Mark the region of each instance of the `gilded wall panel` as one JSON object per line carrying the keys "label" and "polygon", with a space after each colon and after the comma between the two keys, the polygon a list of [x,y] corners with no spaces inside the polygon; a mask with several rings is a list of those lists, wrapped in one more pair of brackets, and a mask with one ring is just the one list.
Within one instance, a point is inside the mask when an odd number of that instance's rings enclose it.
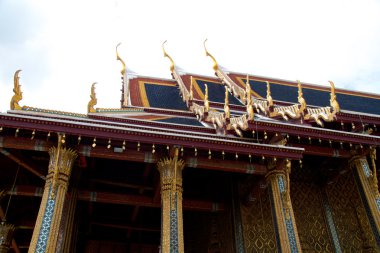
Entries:
{"label": "gilded wall panel", "polygon": [[349,171],[339,177],[339,179],[335,182],[326,186],[326,191],[332,211],[334,220],[340,243],[343,252],[359,252],[371,245],[374,245],[374,238],[367,218],[365,214],[365,211],[358,193],[357,187],[354,181],[352,171]]}
{"label": "gilded wall panel", "polygon": [[327,224],[325,218],[322,198],[320,190],[320,187],[313,182],[313,177],[311,169],[304,168],[293,169],[291,176],[291,198],[301,246],[303,252],[334,252],[332,243]]}
{"label": "gilded wall panel", "polygon": [[246,253],[261,252],[277,252],[275,240],[275,236],[272,217],[271,210],[270,202],[269,197],[267,189],[266,191],[262,192],[256,200],[249,203],[249,205],[241,205],[241,209],[243,229],[243,234]]}

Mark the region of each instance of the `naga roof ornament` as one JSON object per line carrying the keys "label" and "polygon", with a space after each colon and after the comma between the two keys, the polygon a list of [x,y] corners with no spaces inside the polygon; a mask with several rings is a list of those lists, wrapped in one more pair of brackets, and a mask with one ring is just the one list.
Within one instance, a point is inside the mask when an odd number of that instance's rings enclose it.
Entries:
{"label": "naga roof ornament", "polygon": [[268,104],[268,106],[273,106],[273,98],[271,96],[270,84],[267,80],[266,82],[267,86],[267,92],[266,97]]}
{"label": "naga roof ornament", "polygon": [[299,110],[301,114],[303,114],[307,107],[306,101],[303,96],[302,87],[300,80],[297,80],[298,86],[298,102],[300,105],[300,106]]}
{"label": "naga roof ornament", "polygon": [[188,89],[190,89],[189,93],[190,93],[189,99],[192,100],[193,100],[194,96],[193,95],[193,84],[194,80],[193,76],[191,76],[190,81],[190,88]]}
{"label": "naga roof ornament", "polygon": [[335,92],[335,86],[333,82],[331,81],[329,81],[331,87],[330,100],[330,105],[333,109],[333,111],[337,113],[340,112],[340,106],[337,100]]}
{"label": "naga roof ornament", "polygon": [[97,100],[95,90],[95,86],[96,82],[94,82],[91,87],[90,101],[88,103],[88,107],[87,111],[88,113],[92,113],[96,112],[96,109],[93,107],[97,104]]}
{"label": "naga roof ornament", "polygon": [[10,104],[10,109],[13,110],[21,110],[22,108],[19,104],[23,97],[22,96],[21,86],[19,83],[19,72],[21,72],[21,70],[17,70],[14,75],[14,86],[13,90],[14,94],[11,99]]}
{"label": "naga roof ornament", "polygon": [[249,76],[247,73],[246,90],[246,102],[247,110],[248,120],[253,121],[254,119],[254,112],[252,104],[251,89],[249,81]]}
{"label": "naga roof ornament", "polygon": [[229,99],[229,93],[228,88],[229,87],[225,86],[225,99],[224,108],[225,118],[228,119],[230,118],[230,114]]}
{"label": "naga roof ornament", "polygon": [[209,107],[208,92],[208,88],[207,84],[204,84],[205,88],[204,99],[204,112],[208,112],[209,111]]}

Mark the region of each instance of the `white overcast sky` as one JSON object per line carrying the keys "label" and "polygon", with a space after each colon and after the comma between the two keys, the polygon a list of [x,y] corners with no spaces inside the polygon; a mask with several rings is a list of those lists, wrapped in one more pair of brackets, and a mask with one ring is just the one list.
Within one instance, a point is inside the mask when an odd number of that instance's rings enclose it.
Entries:
{"label": "white overcast sky", "polygon": [[208,49],[224,67],[233,71],[306,82],[327,85],[329,80],[333,80],[338,88],[380,93],[380,1],[370,0],[327,0],[311,1],[299,0],[277,1],[270,0],[252,1],[235,0],[231,1],[174,1],[169,0],[153,1],[142,0],[134,1],[111,0],[74,1],[0,0],[0,111],[8,111],[13,85],[13,74],[18,69],[22,69],[20,80],[24,98],[20,104],[37,107],[85,113],[92,82],[97,82],[98,107],[120,107],[120,63],[116,62],[115,47],[118,42],[122,42],[119,52],[130,70],[142,75],[170,78],[169,64],[162,54],[161,45],[164,40],[168,40],[166,48],[178,66],[189,72],[213,76],[211,60],[204,56],[203,41],[208,37]]}

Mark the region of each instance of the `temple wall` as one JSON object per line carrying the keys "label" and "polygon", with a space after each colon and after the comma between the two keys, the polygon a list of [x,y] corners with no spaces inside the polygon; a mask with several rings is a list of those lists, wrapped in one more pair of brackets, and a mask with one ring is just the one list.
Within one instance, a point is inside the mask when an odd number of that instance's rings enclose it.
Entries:
{"label": "temple wall", "polygon": [[303,168],[294,168],[291,175],[291,198],[299,236],[302,252],[335,252],[325,217],[325,212],[320,187],[314,183],[316,178],[311,169],[305,167]]}
{"label": "temple wall", "polygon": [[261,252],[277,252],[276,245],[270,201],[268,192],[266,190],[260,194],[258,199],[249,203],[247,206],[242,204],[240,208],[242,221],[244,242],[245,250],[246,253]]}
{"label": "temple wall", "polygon": [[354,181],[352,170],[348,169],[346,173],[340,176],[337,181],[326,186],[326,192],[330,206],[332,210],[332,214],[342,250],[344,252],[359,252],[367,245],[374,245],[374,237],[372,232],[362,203],[358,193],[358,189]]}

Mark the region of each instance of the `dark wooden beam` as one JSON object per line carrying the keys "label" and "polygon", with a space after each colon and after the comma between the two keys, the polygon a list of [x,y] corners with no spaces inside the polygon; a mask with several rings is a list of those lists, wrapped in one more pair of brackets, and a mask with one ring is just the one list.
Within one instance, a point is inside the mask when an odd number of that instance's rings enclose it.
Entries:
{"label": "dark wooden beam", "polygon": [[[153,198],[145,196],[139,195],[135,195],[123,194],[104,192],[99,192],[82,190],[78,192],[78,200],[83,201],[95,202],[109,204],[129,205],[134,206],[139,206],[156,208],[160,208],[162,204],[153,201]],[[224,211],[225,208],[223,203],[219,203],[210,201],[197,200],[193,200],[183,199],[183,208],[187,210],[202,211],[207,212],[220,211]],[[29,196],[42,197],[43,189],[40,187],[17,185],[14,191],[8,191],[8,195]]]}
{"label": "dark wooden beam", "polygon": [[140,192],[140,189],[151,191],[153,190],[153,187],[145,186],[138,184],[124,183],[112,181],[99,179],[90,179],[91,182],[107,185],[120,187],[127,188],[139,189]]}
{"label": "dark wooden beam", "polygon": [[113,224],[109,223],[95,222],[91,222],[92,225],[96,225],[98,226],[114,228],[128,230],[146,231],[151,232],[160,232],[160,228],[154,228],[140,227],[129,225]]}
{"label": "dark wooden beam", "polygon": [[44,174],[36,165],[32,164],[32,162],[26,160],[28,160],[28,159],[19,155],[12,154],[12,152],[2,148],[0,148],[0,153],[4,155],[21,166],[21,167],[25,169],[44,180],[46,178]]}

